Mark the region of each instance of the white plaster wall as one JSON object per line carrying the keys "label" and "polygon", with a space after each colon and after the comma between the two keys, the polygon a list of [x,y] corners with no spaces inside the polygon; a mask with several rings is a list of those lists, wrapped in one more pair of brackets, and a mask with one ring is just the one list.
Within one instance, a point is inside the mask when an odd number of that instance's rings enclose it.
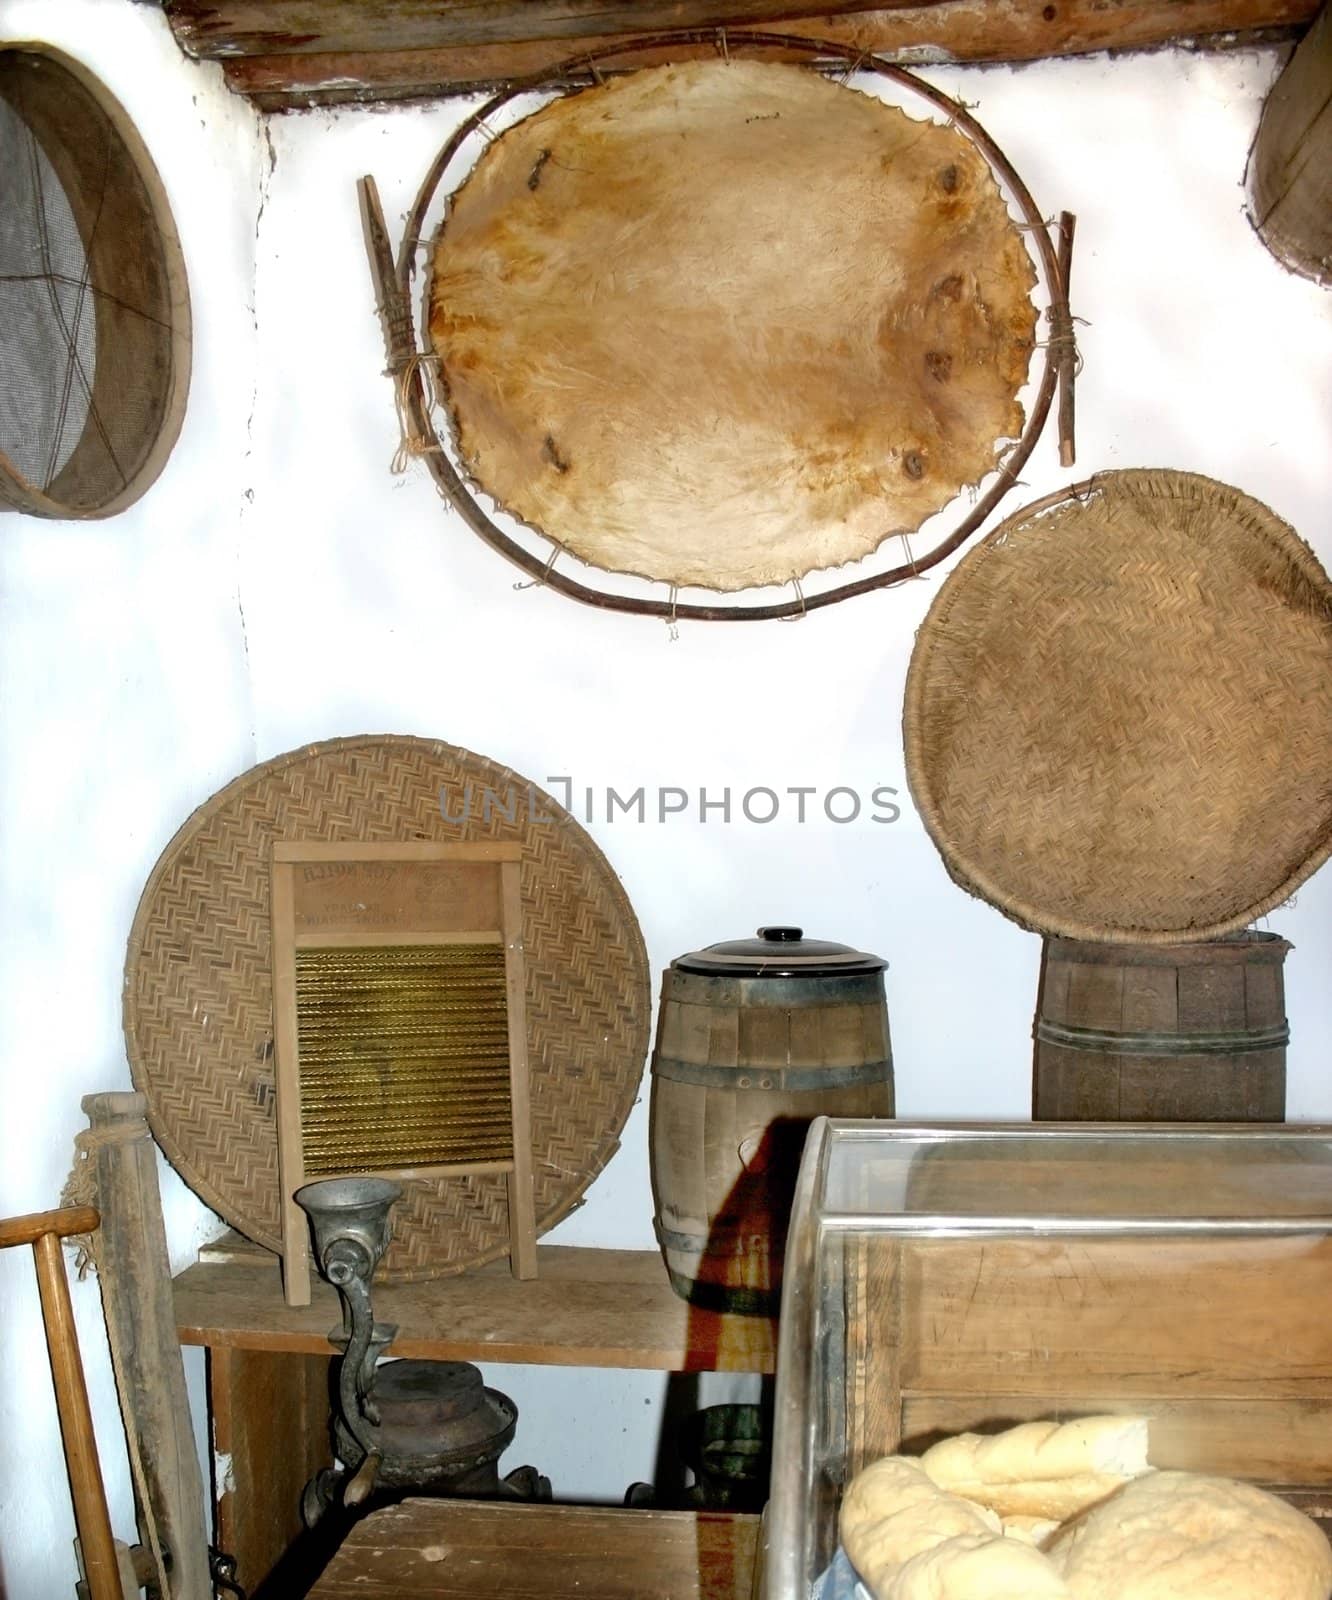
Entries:
{"label": "white plaster wall", "polygon": [[[175,59],[158,16],[118,0],[0,1],[0,34],[59,24],[135,110],[163,166],[195,277],[197,381],[184,437],[165,478],[133,514],[91,529],[0,524],[5,920],[0,1010],[9,1133],[0,1193],[6,1212],[51,1204],[63,1177],[81,1092],[128,1083],[118,1020],[119,967],[137,893],[158,852],[191,808],[251,763],[312,740],[361,732],[417,732],[482,751],[538,781],[566,774],[581,789],[731,788],[899,788],[900,821],[758,825],[691,814],[662,824],[596,815],[586,824],[626,883],[657,971],[683,950],[781,920],[885,955],[901,1115],[1020,1118],[1027,1114],[1039,941],[951,884],[905,796],[899,713],[912,636],[947,571],[786,624],[680,627],[589,611],[538,587],[515,591],[516,573],[443,508],[421,466],[390,476],[396,429],[353,185],[373,172],[394,232],[424,169],[460,112],[455,106],[308,113],[270,121],[272,172],[247,110],[220,97],[213,75]],[[975,106],[1046,211],[1079,214],[1074,309],[1083,317],[1078,468],[1061,472],[1052,437],[1039,444],[1011,507],[1098,468],[1158,464],[1209,473],[1266,500],[1331,563],[1332,297],[1280,269],[1243,218],[1244,159],[1276,57],[1163,55],[997,69],[930,69],[931,80]],[[506,1466],[532,1461],[567,1495],[618,1499],[629,1482],[651,1476],[665,1387],[662,1375],[486,1368],[519,1402],[523,1420]],[[29,1352],[19,1375],[0,1377],[0,1428],[30,1444],[0,1456],[0,1569],[13,1596],[66,1593],[68,1518],[50,1412],[32,1421],[41,1357]],[[1332,1119],[1326,1042],[1332,1033],[1332,875],[1324,871],[1268,923],[1296,943],[1287,966],[1290,1116]],[[621,1151],[552,1241],[651,1247],[645,1094],[625,1127]],[[211,1219],[177,1184],[169,1190],[171,1242],[181,1256]],[[33,1315],[12,1263],[0,1263],[6,1308]],[[256,275],[251,253],[262,185]]]}
{"label": "white plaster wall", "polygon": [[[0,1216],[54,1207],[71,1163],[84,1093],[130,1086],[120,1026],[120,990],[126,938],[140,889],[166,839],[196,802],[253,761],[255,747],[238,596],[237,540],[247,475],[248,423],[254,388],[252,291],[263,144],[257,116],[223,89],[220,72],[187,64],[157,8],[98,0],[0,0],[0,40],[45,39],[89,65],[131,113],[158,165],[181,235],[191,287],[195,335],[191,393],[180,441],[161,478],[136,508],[106,523],[49,523],[10,514],[0,521]],[[73,1526],[29,1250],[0,1254],[0,1593],[21,1600],[73,1595]],[[95,1279],[74,1287],[75,1306],[116,1534],[133,1538],[132,1500]],[[217,1223],[164,1165],[163,1192],[173,1258],[182,1266]],[[195,1361],[193,1390],[201,1402],[201,1365]]]}

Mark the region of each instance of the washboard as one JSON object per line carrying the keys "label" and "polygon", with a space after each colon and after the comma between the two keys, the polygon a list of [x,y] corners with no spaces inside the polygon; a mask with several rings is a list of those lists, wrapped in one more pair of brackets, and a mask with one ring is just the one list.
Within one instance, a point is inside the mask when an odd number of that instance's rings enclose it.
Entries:
{"label": "washboard", "polygon": [[507,1174],[511,1266],[517,1278],[535,1277],[536,1267],[518,844],[376,843],[278,840],[273,843],[271,895],[274,1025],[285,1292],[289,1305],[310,1303],[309,1224],[292,1196],[308,1180],[368,1173],[408,1179],[483,1173]]}

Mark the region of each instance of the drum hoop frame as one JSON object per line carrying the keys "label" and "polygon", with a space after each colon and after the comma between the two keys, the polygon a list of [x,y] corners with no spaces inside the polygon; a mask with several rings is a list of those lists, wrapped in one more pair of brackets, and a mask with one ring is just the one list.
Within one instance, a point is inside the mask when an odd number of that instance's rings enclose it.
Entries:
{"label": "drum hoop frame", "polygon": [[[959,102],[912,73],[869,52],[802,36],[748,31],[728,36],[726,28],[676,30],[578,53],[553,69],[512,81],[467,117],[446,141],[425,175],[407,218],[395,265],[380,215],[367,215],[367,240],[376,273],[391,374],[400,386],[402,410],[413,438],[436,443],[422,452],[439,492],[481,538],[535,582],[592,607],[665,620],[730,621],[794,620],[813,610],[916,577],[951,555],[974,533],[1012,488],[1044,429],[1060,378],[1069,397],[1076,358],[1067,288],[1071,259],[1072,217],[1061,216],[1059,252],[1029,190],[997,143]],[[957,526],[929,552],[889,569],[806,596],[795,579],[796,599],[756,605],[715,605],[677,601],[674,585],[667,600],[600,591],[553,569],[566,547],[537,527],[532,530],[551,544],[553,553],[545,561],[500,529],[482,507],[445,450],[432,416],[420,363],[430,355],[419,344],[411,294],[424,221],[447,168],[467,139],[496,111],[522,95],[545,91],[577,92],[605,81],[595,63],[686,44],[710,44],[728,60],[733,50],[779,50],[807,55],[811,71],[830,58],[846,62],[845,75],[866,70],[922,97],[971,140],[1008,187],[1032,239],[1049,300],[1051,336],[1042,346],[1041,376],[1027,421],[1014,447],[997,467],[998,477]],[[367,211],[379,212],[371,180],[365,180],[362,193]]]}

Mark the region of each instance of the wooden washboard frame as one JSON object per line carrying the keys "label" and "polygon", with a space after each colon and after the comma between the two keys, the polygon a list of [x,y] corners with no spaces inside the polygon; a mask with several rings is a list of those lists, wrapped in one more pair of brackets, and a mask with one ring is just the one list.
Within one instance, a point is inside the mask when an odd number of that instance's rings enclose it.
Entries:
{"label": "wooden washboard frame", "polygon": [[[416,1178],[502,1172],[507,1174],[511,1268],[520,1280],[537,1275],[520,894],[520,844],[472,844],[279,841],[271,846],[271,906],[275,1059],[285,1294],[289,1306],[310,1303],[309,1221],[292,1196],[307,1180],[356,1174]],[[338,1062],[322,1058],[317,1048],[318,1001],[308,992],[320,983],[344,998],[349,984],[377,985],[370,998],[390,1006],[389,985],[404,984],[409,968],[419,968],[415,989],[437,999],[453,968],[475,961],[470,980],[492,1012],[502,1000],[507,1038],[480,1046],[482,1101],[489,1087],[489,1111],[481,1120],[482,1149],[475,1160],[447,1147],[458,1144],[421,1105],[415,1117],[360,1129],[361,1139],[345,1138],[347,1124],[338,1120],[338,1089],[351,1102],[357,1088],[338,1084]],[[375,1052],[374,1083],[361,1083],[359,1109],[410,1087],[405,1070],[366,1039],[364,1045]],[[507,1089],[507,1139],[496,1110],[496,1085],[501,1078]],[[317,1088],[326,1108],[326,1117],[306,1116],[310,1093]],[[333,1028],[354,1031],[361,1017],[333,1014]],[[302,1018],[307,1023],[305,1072],[302,1061]],[[403,1018],[419,1030],[429,1017]],[[304,1014],[300,994],[303,976],[308,982]],[[438,1140],[441,1160],[426,1153]],[[356,977],[358,962],[373,969]],[[497,1061],[502,1048],[508,1072]]]}

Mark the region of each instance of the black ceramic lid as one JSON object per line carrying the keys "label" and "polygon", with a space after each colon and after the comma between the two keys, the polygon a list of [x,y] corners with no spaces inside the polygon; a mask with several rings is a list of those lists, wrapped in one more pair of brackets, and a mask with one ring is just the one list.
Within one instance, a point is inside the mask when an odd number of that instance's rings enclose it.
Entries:
{"label": "black ceramic lid", "polygon": [[887,961],[841,944],[805,939],[801,928],[787,926],[771,926],[759,928],[755,939],[722,942],[677,958],[671,965],[678,970],[697,974],[757,977],[833,976],[875,973],[886,969]]}

